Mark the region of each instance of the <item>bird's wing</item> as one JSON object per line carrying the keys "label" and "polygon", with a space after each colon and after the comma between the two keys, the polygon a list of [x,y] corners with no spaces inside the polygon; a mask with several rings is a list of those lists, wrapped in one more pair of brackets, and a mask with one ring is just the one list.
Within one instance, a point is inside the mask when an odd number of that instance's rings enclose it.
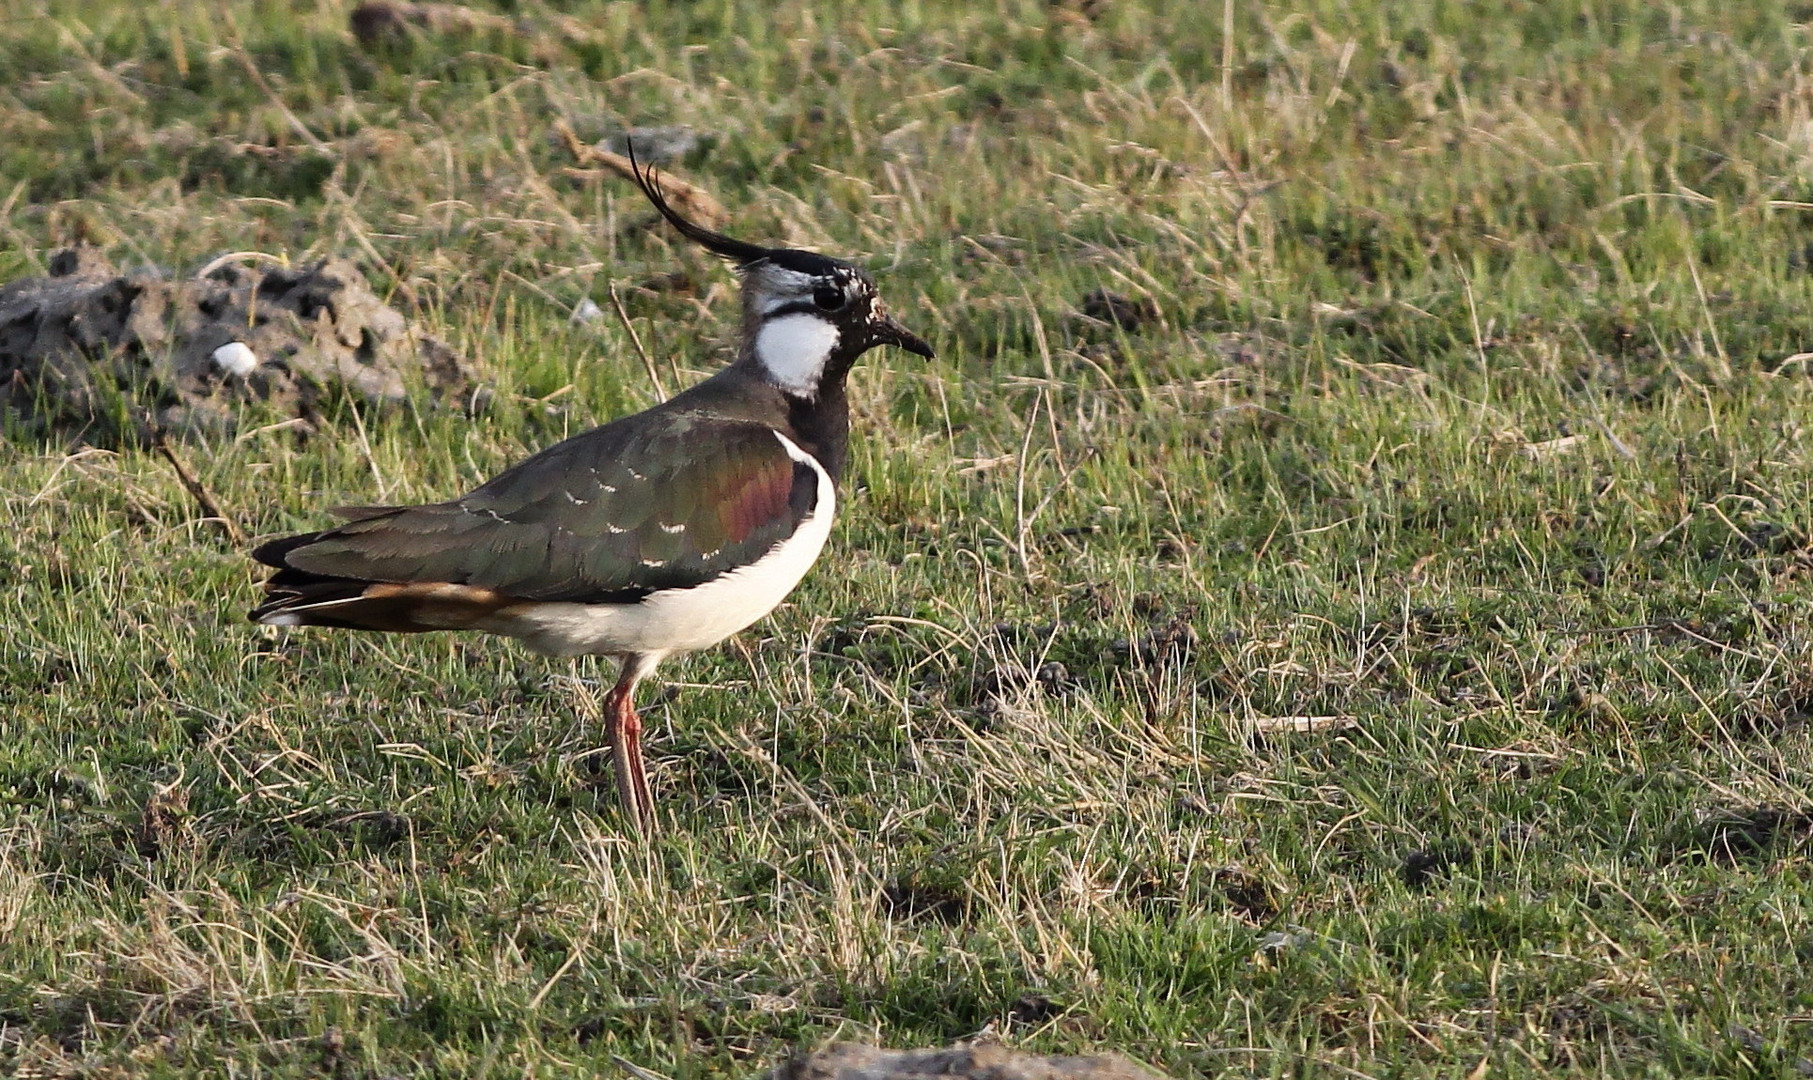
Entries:
{"label": "bird's wing", "polygon": [[697,585],[754,561],[791,535],[818,506],[818,473],[806,456],[767,427],[753,423],[681,413],[656,413],[600,427],[550,448],[508,470],[462,498],[439,504],[350,512],[353,520],[327,531],[270,542],[253,553],[256,558],[281,570],[266,586],[274,594],[301,592],[327,582],[465,585],[526,601],[630,602],[652,591]]}

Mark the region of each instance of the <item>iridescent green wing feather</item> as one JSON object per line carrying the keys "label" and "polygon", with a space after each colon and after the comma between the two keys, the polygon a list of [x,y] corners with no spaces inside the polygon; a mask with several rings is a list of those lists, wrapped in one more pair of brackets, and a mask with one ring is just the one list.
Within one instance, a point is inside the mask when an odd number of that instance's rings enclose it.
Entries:
{"label": "iridescent green wing feather", "polygon": [[264,562],[308,577],[373,582],[445,582],[482,587],[522,599],[594,602],[633,599],[652,590],[693,586],[755,561],[793,533],[817,503],[817,472],[796,459],[773,431],[759,424],[677,413],[638,416],[582,434],[526,460],[462,498],[445,503],[383,510],[322,533],[275,542],[254,553]]}

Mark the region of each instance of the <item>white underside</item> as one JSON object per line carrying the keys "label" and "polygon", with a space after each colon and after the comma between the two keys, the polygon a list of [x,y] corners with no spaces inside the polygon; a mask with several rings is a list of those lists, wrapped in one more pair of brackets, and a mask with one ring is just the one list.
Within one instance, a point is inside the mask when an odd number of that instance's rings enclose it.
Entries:
{"label": "white underside", "polygon": [[563,602],[522,603],[497,612],[478,628],[520,639],[529,648],[551,656],[606,655],[657,657],[706,648],[756,622],[780,603],[797,585],[822,551],[831,530],[835,507],[835,490],[828,472],[810,455],[777,431],[777,436],[793,460],[809,465],[817,476],[817,502],[795,531],[754,562],[698,586],[656,592],[633,604],[590,604]]}

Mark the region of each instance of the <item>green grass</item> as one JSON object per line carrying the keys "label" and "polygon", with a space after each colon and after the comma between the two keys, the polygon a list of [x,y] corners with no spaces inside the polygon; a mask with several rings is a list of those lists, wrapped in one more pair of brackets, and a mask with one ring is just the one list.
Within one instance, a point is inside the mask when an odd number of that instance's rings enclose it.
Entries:
{"label": "green grass", "polygon": [[[130,5],[96,1],[0,15],[0,281],[40,272],[55,247],[87,238],[121,264],[192,268],[225,250],[361,258],[379,288],[471,357],[498,394],[488,412],[331,410],[316,438],[265,429],[183,451],[220,503],[258,535],[319,525],[328,505],[444,498],[540,445],[654,399],[620,323],[574,329],[566,312],[615,286],[670,385],[720,365],[735,322],[728,275],[660,230],[628,184],[570,173],[556,119],[595,139],[625,124],[691,123],[718,142],[683,170],[731,208],[734,234],[861,257],[938,361],[877,352],[852,380],[861,437],[832,549],[790,604],[730,645],[665,668],[646,715],[666,834],[646,848],[628,841],[598,749],[596,670],[554,666],[492,639],[266,632],[243,621],[260,577],[153,453],[0,441],[0,1070],[40,1076],[578,1076],[628,1060],[672,1078],[746,1074],[835,1037],[933,1045],[985,1031],[1038,1052],[1122,1051],[1182,1076],[1792,1076],[1813,1050],[1813,498],[1806,351],[1813,351],[1813,8],[1801,3],[1245,3],[1186,3],[779,3],[770,14],[724,0],[512,6],[533,34],[427,37],[368,50],[349,35],[346,2]],[[1096,288],[1152,301],[1160,318],[1128,333],[1077,316]],[[675,269],[700,281],[692,296],[636,288]],[[1343,718],[1313,734],[1261,730],[1293,715]]]}

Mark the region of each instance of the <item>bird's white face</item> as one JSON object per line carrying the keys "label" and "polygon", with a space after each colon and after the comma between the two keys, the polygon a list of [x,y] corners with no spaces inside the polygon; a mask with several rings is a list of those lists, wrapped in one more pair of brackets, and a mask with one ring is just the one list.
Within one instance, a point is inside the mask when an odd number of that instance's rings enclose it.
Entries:
{"label": "bird's white face", "polygon": [[871,318],[874,290],[864,274],[848,266],[833,266],[823,273],[810,273],[770,264],[751,268],[745,280],[749,306],[755,320],[752,346],[755,358],[770,381],[792,397],[815,399],[833,358],[845,344],[856,345],[857,353],[868,347],[864,325]]}
{"label": "bird's white face", "polygon": [[773,383],[793,397],[815,398],[827,364],[842,337],[837,325],[815,314],[795,313],[764,319],[757,332],[754,344],[755,354],[764,371]]}

